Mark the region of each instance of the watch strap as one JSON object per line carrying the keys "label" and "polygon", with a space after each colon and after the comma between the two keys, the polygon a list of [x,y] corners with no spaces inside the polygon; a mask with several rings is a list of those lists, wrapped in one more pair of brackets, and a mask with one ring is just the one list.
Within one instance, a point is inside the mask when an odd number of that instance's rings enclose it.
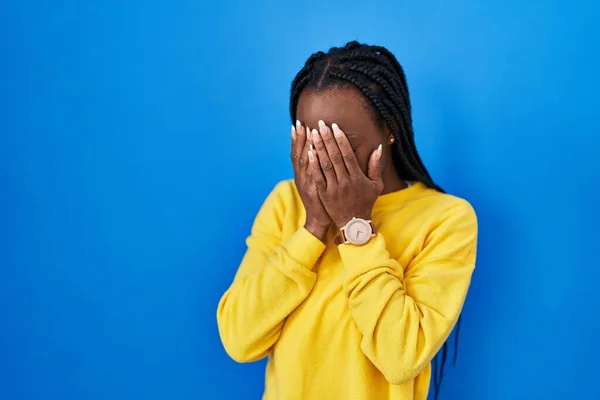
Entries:
{"label": "watch strap", "polygon": [[340,245],[346,243],[345,229],[343,227],[336,236],[335,239],[335,243],[336,245]]}

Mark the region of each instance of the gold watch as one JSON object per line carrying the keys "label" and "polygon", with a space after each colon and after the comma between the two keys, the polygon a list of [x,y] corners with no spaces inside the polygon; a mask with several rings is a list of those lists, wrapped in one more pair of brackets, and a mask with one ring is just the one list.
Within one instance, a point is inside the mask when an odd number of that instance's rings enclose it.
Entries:
{"label": "gold watch", "polygon": [[335,240],[335,244],[350,244],[359,246],[368,243],[372,237],[376,236],[375,230],[372,221],[359,218],[352,218],[345,226],[340,229],[340,231]]}

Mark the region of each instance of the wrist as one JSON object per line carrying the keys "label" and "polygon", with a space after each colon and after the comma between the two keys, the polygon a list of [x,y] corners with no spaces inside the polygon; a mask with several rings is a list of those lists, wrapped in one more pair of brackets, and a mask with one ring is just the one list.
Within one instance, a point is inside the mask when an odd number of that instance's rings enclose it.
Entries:
{"label": "wrist", "polygon": [[304,228],[310,233],[322,242],[325,242],[325,238],[329,229],[329,225],[325,226],[325,225],[312,222],[309,222],[305,223]]}
{"label": "wrist", "polygon": [[358,213],[358,214],[347,217],[341,218],[335,221],[334,222],[337,229],[340,230],[346,226],[353,218],[359,218],[367,221],[371,221],[371,214],[369,213]]}

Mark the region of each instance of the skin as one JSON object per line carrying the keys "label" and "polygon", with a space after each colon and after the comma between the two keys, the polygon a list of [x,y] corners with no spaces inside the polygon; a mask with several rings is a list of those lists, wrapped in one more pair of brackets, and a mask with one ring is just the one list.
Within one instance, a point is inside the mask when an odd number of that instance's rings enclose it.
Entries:
{"label": "skin", "polygon": [[292,129],[292,160],[294,168],[296,185],[306,210],[306,219],[305,228],[323,242],[332,223],[339,229],[354,217],[371,219],[371,211],[376,199],[380,195],[405,188],[406,184],[397,174],[392,162],[391,149],[392,137],[387,127],[381,128],[367,110],[365,101],[360,92],[353,88],[327,90],[323,92],[305,91],[300,96],[297,108],[298,123]]}

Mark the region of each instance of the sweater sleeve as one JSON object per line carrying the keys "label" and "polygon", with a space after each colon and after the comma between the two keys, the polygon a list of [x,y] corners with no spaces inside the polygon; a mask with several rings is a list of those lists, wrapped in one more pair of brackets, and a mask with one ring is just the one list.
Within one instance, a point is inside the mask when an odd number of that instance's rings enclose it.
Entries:
{"label": "sweater sleeve", "polygon": [[229,356],[239,362],[249,362],[258,360],[266,356],[279,337],[283,325],[287,316],[306,299],[316,280],[316,275],[312,270],[326,246],[304,228],[300,228],[288,239],[282,241],[282,225],[293,196],[285,192],[284,183],[280,183],[267,198],[255,219],[250,235],[247,240],[247,250],[231,285],[221,298],[217,312],[217,322],[222,343]]}
{"label": "sweater sleeve", "polygon": [[415,378],[431,361],[448,337],[457,321],[467,294],[475,264],[477,233],[477,222],[475,213],[469,203],[462,201],[459,205],[446,211],[434,230],[430,232],[423,248],[406,269],[389,256],[383,235],[378,234],[365,246],[340,245],[339,249],[345,271],[344,288],[349,300],[349,307],[354,320],[362,335],[361,349],[391,384],[402,384]]}

